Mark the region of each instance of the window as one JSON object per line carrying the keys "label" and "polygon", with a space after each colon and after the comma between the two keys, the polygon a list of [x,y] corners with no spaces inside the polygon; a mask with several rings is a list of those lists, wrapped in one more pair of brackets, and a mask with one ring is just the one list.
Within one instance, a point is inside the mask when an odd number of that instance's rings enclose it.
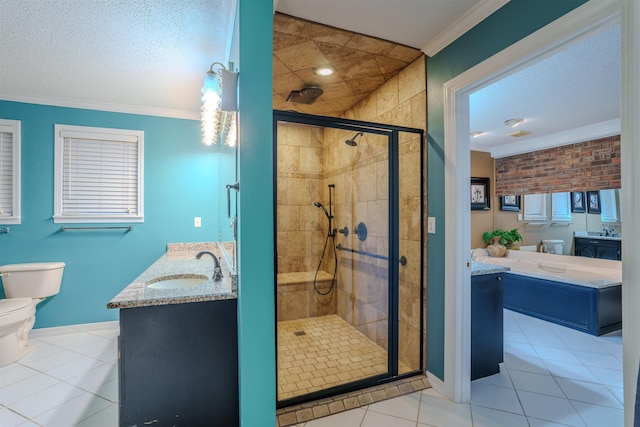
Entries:
{"label": "window", "polygon": [[524,196],[524,221],[547,221],[546,204],[546,194],[532,194]]}
{"label": "window", "polygon": [[55,200],[54,223],[119,222],[143,222],[143,146],[144,132],[140,131],[85,127],[62,125],[55,125]]}
{"label": "window", "polygon": [[20,209],[20,154],[21,142],[20,121],[14,120],[0,120],[0,224],[21,224]]}
{"label": "window", "polygon": [[571,208],[570,201],[571,203],[570,194],[571,193],[565,192],[561,193],[552,193],[551,197],[552,211],[552,221],[557,222],[557,221],[564,222],[568,222],[572,220]]}
{"label": "window", "polygon": [[618,223],[619,219],[617,206],[616,199],[616,194],[617,190],[613,189],[607,190],[600,190],[601,214],[601,221],[604,223]]}

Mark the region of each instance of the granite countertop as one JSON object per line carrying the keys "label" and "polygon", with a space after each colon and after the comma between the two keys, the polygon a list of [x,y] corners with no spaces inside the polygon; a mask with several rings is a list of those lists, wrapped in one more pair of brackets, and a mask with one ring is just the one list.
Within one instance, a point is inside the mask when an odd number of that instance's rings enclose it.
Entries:
{"label": "granite countertop", "polygon": [[604,233],[597,232],[577,231],[573,233],[575,238],[588,238],[600,240],[610,240],[621,241],[622,237],[619,233],[612,236],[605,236]]}
{"label": "granite countertop", "polygon": [[491,274],[502,273],[510,270],[510,267],[503,266],[472,261],[471,266],[471,276]]}
{"label": "granite countertop", "polygon": [[[117,295],[107,304],[107,308],[132,308],[136,307],[231,299],[237,299],[237,274],[228,264],[217,243],[213,242],[205,243],[175,243],[167,245],[167,252],[163,255]],[[172,289],[154,289],[146,286],[149,281],[164,276],[178,276],[203,275],[211,278],[214,270],[214,262],[211,256],[205,255],[199,260],[195,258],[199,251],[210,251],[217,255],[220,261],[223,277],[221,281],[215,282],[211,279],[195,286]]]}

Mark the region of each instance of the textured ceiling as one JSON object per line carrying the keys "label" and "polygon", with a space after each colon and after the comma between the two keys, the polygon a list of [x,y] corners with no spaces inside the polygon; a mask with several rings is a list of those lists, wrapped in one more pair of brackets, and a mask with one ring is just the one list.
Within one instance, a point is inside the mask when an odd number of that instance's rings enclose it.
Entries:
{"label": "textured ceiling", "polygon": [[[276,12],[274,16],[273,88],[273,108],[277,109],[332,116],[338,116],[351,107],[405,67],[423,54],[420,50],[372,37],[308,21]],[[287,102],[286,99],[291,91],[301,89],[308,86],[320,87],[324,92],[312,105]],[[315,75],[312,70],[319,65],[332,65],[336,71],[333,75],[324,77]]]}
{"label": "textured ceiling", "polygon": [[27,100],[31,98],[82,101],[139,107],[143,109],[170,110],[170,115],[199,117],[200,92],[205,74],[213,61],[227,62],[235,13],[235,0],[16,0],[0,0],[0,99]]}

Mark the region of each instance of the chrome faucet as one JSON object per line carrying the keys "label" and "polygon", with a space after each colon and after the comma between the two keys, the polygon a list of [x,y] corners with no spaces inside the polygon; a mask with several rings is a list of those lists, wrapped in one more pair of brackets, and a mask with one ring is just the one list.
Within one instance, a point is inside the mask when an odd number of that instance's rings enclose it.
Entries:
{"label": "chrome faucet", "polygon": [[212,277],[212,280],[216,281],[220,281],[223,277],[221,268],[219,260],[217,256],[211,252],[209,251],[201,251],[196,255],[196,259],[200,259],[203,255],[207,254],[212,256],[215,265],[214,269],[214,273]]}

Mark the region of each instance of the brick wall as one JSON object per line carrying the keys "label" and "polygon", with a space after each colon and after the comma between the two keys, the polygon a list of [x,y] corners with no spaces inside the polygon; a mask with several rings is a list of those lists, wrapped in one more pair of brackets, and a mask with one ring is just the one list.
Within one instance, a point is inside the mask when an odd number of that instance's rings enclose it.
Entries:
{"label": "brick wall", "polygon": [[503,158],[495,159],[496,170],[495,177],[496,196],[579,191],[621,188],[620,159],[620,135],[610,137]]}

